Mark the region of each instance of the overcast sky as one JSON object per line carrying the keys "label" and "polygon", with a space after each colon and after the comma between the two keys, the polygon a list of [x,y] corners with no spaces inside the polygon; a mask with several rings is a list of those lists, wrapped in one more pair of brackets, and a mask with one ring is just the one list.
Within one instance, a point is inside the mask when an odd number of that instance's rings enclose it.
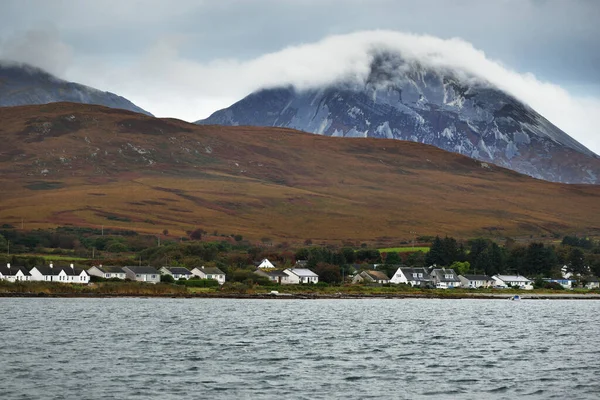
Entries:
{"label": "overcast sky", "polygon": [[[594,151],[600,153],[600,132],[594,120],[600,112],[600,1],[594,0],[114,0],[0,0],[0,58],[31,63],[64,78],[120,94],[157,116],[171,116],[191,121],[206,117],[215,110],[229,105],[259,87],[281,83],[322,83],[351,63],[361,61],[360,53],[375,41],[393,46],[395,41],[402,42],[401,50],[428,47],[432,51],[444,53],[454,64],[463,60],[466,67],[479,70],[483,76],[526,101],[546,117]],[[421,34],[440,38],[425,41]],[[363,32],[383,29],[390,32]]]}

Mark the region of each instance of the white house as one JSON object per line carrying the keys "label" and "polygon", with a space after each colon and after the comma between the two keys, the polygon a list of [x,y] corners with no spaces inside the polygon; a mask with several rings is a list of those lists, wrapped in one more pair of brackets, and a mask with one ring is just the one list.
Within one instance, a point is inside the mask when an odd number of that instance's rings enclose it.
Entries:
{"label": "white house", "polygon": [[160,282],[160,273],[154,268],[150,266],[126,266],[122,268],[125,272],[127,278],[135,281],[151,283],[155,284]]}
{"label": "white house", "polygon": [[594,276],[592,276],[590,277],[585,278],[585,279],[586,282],[584,286],[586,289],[591,289],[589,290],[595,289],[599,289],[600,287],[600,279]]}
{"label": "white house", "polygon": [[302,268],[288,268],[283,271],[289,278],[289,284],[312,283],[318,283],[318,275],[312,271],[308,269]]}
{"label": "white house", "polygon": [[0,280],[6,280],[11,282],[20,281],[29,281],[31,276],[29,272],[25,267],[11,266],[9,262],[5,265],[0,266]]}
{"label": "white house", "polygon": [[546,278],[545,277],[544,282],[553,283],[557,283],[561,285],[564,289],[571,290],[573,289],[573,284],[576,284],[577,280],[571,279],[558,279]]}
{"label": "white house", "polygon": [[89,283],[89,274],[83,269],[76,267],[72,264],[68,267],[59,267],[52,264],[48,266],[37,266],[32,268],[29,272],[31,275],[31,280],[36,281],[41,281],[65,283],[72,283],[85,284]]}
{"label": "white house", "polygon": [[216,267],[205,267],[203,266],[199,268],[195,267],[191,272],[192,274],[201,278],[202,279],[212,279],[217,280],[220,285],[224,285],[226,278],[225,273]]}
{"label": "white house", "polygon": [[173,276],[174,280],[184,279],[188,279],[192,277],[193,275],[191,271],[186,268],[182,267],[160,267],[159,272],[163,275],[169,275]]}
{"label": "white house", "polygon": [[386,274],[381,271],[371,270],[363,271],[353,277],[352,283],[362,283],[360,282],[373,283],[386,284],[390,282],[390,281]]}
{"label": "white house", "polygon": [[258,275],[266,277],[271,281],[280,284],[286,284],[290,283],[289,280],[289,276],[282,271],[266,271],[259,269],[258,269],[254,272]]}
{"label": "white house", "polygon": [[486,275],[458,275],[461,282],[461,286],[464,288],[487,288],[491,287],[495,285],[495,281],[490,277]]}
{"label": "white house", "polygon": [[116,266],[106,266],[100,265],[98,266],[93,266],[87,270],[88,274],[92,276],[95,276],[107,279],[113,279],[115,278],[124,280],[126,277],[126,273],[122,267]]}
{"label": "white house", "polygon": [[431,277],[424,268],[405,268],[401,267],[396,270],[393,276],[390,280],[390,283],[399,284],[409,284],[413,286],[425,286],[431,284]]}
{"label": "white house", "polygon": [[444,289],[453,288],[457,288],[461,286],[461,281],[453,269],[440,268],[442,269],[433,269],[430,275],[433,283],[436,288]]}
{"label": "white house", "polygon": [[262,269],[274,269],[275,267],[276,266],[272,263],[266,258],[262,260],[260,261],[262,262],[258,263],[257,268]]}
{"label": "white house", "polygon": [[510,286],[513,287],[517,287],[524,290],[533,290],[533,281],[523,276],[519,275],[495,275],[491,277],[495,280],[494,286],[502,287],[506,287]]}

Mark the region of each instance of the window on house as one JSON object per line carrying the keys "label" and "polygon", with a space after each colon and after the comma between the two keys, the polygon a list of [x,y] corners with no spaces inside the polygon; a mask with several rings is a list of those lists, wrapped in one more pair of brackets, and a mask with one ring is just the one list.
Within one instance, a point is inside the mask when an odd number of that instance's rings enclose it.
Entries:
{"label": "window on house", "polygon": [[156,276],[157,275],[151,275],[151,277],[153,280]]}
{"label": "window on house", "polygon": [[421,274],[420,272],[418,275],[419,278],[422,278],[423,276],[422,272]]}

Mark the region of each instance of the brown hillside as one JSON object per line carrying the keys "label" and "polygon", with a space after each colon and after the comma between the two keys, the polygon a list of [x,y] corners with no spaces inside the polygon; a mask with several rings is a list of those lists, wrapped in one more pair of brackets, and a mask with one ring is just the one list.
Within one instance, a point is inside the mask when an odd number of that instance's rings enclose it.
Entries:
{"label": "brown hillside", "polygon": [[211,232],[238,233],[251,238],[269,237],[275,240],[367,240],[379,237],[409,238],[411,230],[421,234],[449,234],[457,236],[584,232],[597,234],[600,230],[600,187],[549,183],[422,144],[380,139],[337,139],[276,128],[198,126],[171,119],[158,119],[130,112],[96,106],[58,103],[50,105],[0,108],[0,185],[0,224],[8,223],[19,226],[23,217],[25,228],[45,227],[67,224],[124,228],[156,233],[168,229],[173,237],[199,227]]}

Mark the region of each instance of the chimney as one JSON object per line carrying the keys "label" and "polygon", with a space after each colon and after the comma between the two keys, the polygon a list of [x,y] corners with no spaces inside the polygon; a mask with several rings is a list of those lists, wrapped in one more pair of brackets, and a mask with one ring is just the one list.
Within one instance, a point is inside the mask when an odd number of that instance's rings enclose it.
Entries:
{"label": "chimney", "polygon": [[53,264],[51,263],[50,262],[49,266],[52,270],[53,267]]}
{"label": "chimney", "polygon": [[74,271],[74,264],[70,264],[70,266]]}
{"label": "chimney", "polygon": [[202,266],[201,269],[204,269],[206,267]]}
{"label": "chimney", "polygon": [[10,269],[11,267],[10,263],[7,263],[7,268]]}

